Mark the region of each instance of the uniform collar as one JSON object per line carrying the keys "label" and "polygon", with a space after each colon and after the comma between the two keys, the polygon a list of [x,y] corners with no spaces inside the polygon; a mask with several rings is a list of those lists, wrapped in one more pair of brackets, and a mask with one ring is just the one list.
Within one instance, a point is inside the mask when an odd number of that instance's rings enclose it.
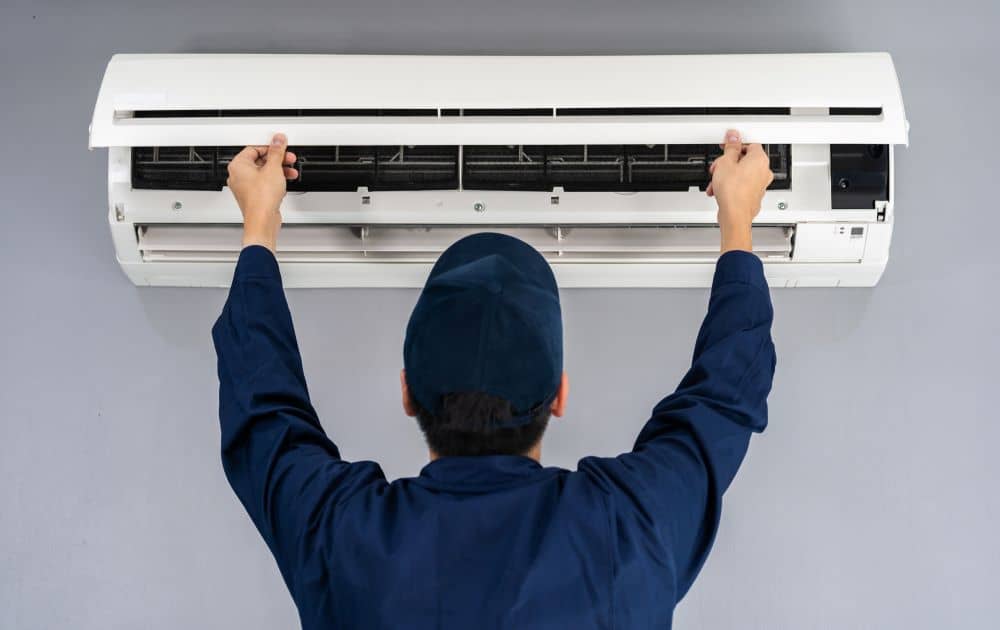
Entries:
{"label": "uniform collar", "polygon": [[443,457],[429,463],[422,469],[418,479],[427,485],[451,490],[475,492],[525,484],[547,477],[559,470],[554,468],[545,468],[532,458],[514,455],[488,455],[484,456],[465,456]]}

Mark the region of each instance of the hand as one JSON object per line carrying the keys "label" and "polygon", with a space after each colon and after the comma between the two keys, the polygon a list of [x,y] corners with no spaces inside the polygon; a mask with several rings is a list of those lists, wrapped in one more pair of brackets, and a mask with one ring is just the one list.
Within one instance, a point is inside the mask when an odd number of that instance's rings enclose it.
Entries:
{"label": "hand", "polygon": [[227,182],[242,212],[244,224],[243,247],[256,244],[264,246],[275,252],[277,236],[281,226],[280,204],[286,191],[286,179],[296,179],[299,173],[292,167],[296,160],[295,154],[287,151],[287,138],[282,134],[275,134],[270,146],[248,146],[236,155],[228,165],[229,176]]}
{"label": "hand", "polygon": [[751,236],[752,221],[759,212],[765,191],[774,178],[769,166],[769,159],[760,144],[742,144],[739,132],[730,129],[726,135],[723,154],[713,162],[709,169],[712,179],[706,191],[708,196],[716,198],[718,205],[718,220],[722,236],[721,249],[723,253],[736,249],[750,251],[752,247]]}

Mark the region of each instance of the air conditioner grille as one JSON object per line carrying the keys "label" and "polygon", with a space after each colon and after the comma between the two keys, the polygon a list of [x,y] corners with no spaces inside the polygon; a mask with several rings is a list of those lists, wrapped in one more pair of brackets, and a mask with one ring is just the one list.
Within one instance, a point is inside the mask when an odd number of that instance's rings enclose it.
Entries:
{"label": "air conditioner grille", "polygon": [[[648,261],[673,262],[714,261],[719,255],[719,230],[716,226],[652,225],[637,226],[571,225],[472,226],[389,225],[292,224],[284,227],[278,245],[278,259],[325,262],[371,260],[414,261],[432,261],[453,242],[473,232],[498,231],[520,238],[551,259],[577,262],[598,261]],[[138,246],[144,261],[200,262],[236,259],[242,246],[242,227],[235,225],[150,224],[137,226]],[[753,230],[754,252],[770,260],[791,260],[793,230],[792,226],[755,226]]]}
{"label": "air conditioner grille", "polygon": [[[704,190],[709,180],[708,166],[722,151],[717,145],[491,145],[441,146],[306,146],[290,148],[296,153],[299,178],[287,185],[291,191],[353,191],[363,187],[372,190],[457,190],[461,167],[463,188],[473,190],[551,190],[559,186],[568,191],[682,191],[694,187]],[[132,152],[132,187],[136,189],[190,190],[221,190],[227,181],[227,166],[240,147],[133,147]],[[775,177],[771,189],[789,189],[791,184],[791,145],[775,144],[767,147]]]}

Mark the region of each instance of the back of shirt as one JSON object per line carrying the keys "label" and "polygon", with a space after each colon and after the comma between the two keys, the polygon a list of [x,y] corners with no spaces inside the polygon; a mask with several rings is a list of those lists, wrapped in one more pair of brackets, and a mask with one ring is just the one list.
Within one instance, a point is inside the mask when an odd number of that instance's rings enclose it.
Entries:
{"label": "back of shirt", "polygon": [[321,427],[309,400],[296,342],[275,259],[267,249],[251,246],[242,251],[228,301],[213,330],[219,365],[223,465],[229,481],[273,553],[306,628],[463,628],[669,628],[674,606],[689,589],[710,550],[718,524],[722,498],[743,459],[752,432],[764,430],[775,357],[770,335],[772,311],[760,261],[749,252],[728,252],[719,259],[706,316],[696,341],[692,365],[675,391],[655,405],[632,450],[615,458],[583,458],[574,472],[545,467],[523,456],[446,457],[432,462],[415,478],[387,483],[377,463],[345,461]]}
{"label": "back of shirt", "polygon": [[605,495],[563,470],[544,468],[529,458],[496,456],[440,459],[427,466],[420,477],[365,491],[341,506],[340,517],[335,517],[330,549],[331,619],[352,619],[352,627],[379,628],[611,628],[611,588],[614,577],[609,512]]}

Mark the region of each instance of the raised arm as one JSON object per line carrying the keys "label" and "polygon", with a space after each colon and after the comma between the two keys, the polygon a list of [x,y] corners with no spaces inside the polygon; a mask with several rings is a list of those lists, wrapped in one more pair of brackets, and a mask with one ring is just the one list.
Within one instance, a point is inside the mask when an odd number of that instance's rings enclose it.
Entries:
{"label": "raised arm", "polygon": [[751,222],[759,210],[762,196],[772,177],[767,158],[760,145],[743,145],[735,132],[729,132],[723,155],[712,166],[713,180],[708,192],[718,200],[722,243],[706,315],[695,343],[692,365],[675,392],[657,403],[630,453],[611,459],[597,459],[581,462],[581,470],[588,470],[622,497],[626,507],[623,526],[655,537],[654,547],[665,550],[665,562],[673,569],[678,599],[687,592],[709,552],[719,520],[722,496],[743,460],[751,433],[762,431],[767,423],[766,399],[770,390],[776,359],[770,333],[773,312],[760,260],[751,252]]}
{"label": "raised arm", "polygon": [[274,252],[281,221],[279,206],[285,190],[285,177],[294,177],[294,155],[286,152],[284,136],[278,136],[270,147],[248,147],[231,161],[229,183],[244,215],[244,243],[226,304],[212,331],[218,362],[223,466],[229,482],[271,550],[293,597],[298,598],[297,576],[303,574],[303,564],[324,560],[310,551],[328,526],[334,503],[365,484],[384,482],[380,468],[369,462],[350,464],[341,460],[336,446],[325,435],[310,401],[303,372],[300,355]]}

